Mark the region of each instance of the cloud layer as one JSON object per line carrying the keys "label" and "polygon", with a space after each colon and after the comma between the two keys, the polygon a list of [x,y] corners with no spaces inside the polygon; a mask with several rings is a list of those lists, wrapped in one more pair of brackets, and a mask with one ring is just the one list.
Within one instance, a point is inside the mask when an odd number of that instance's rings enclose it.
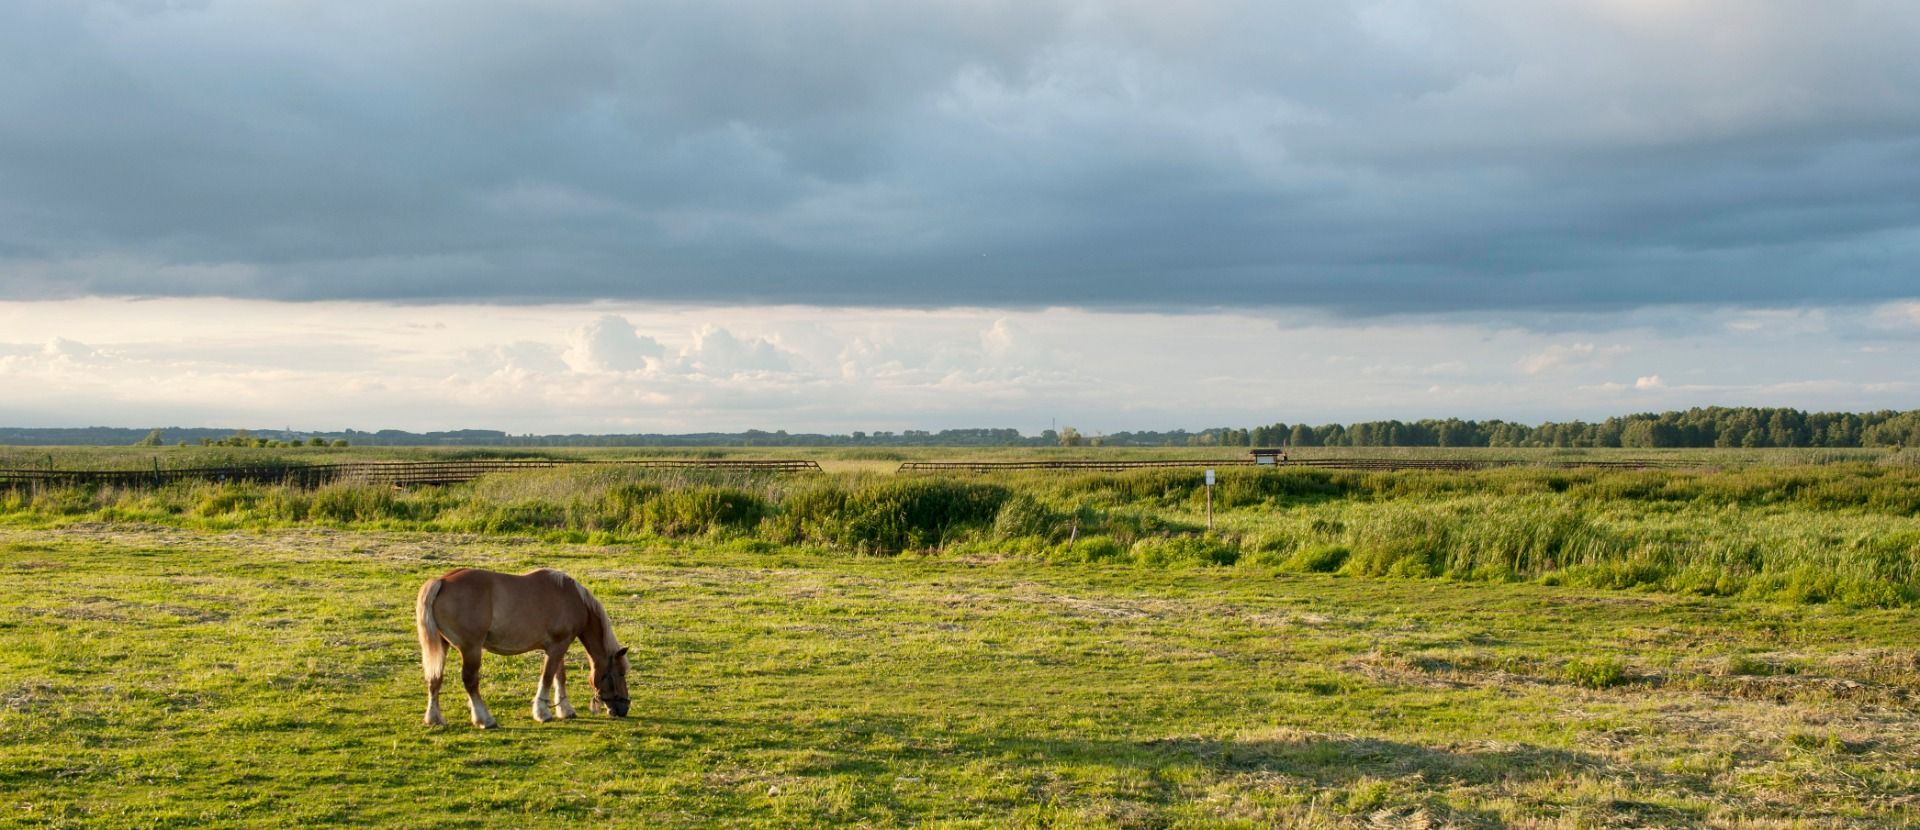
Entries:
{"label": "cloud layer", "polygon": [[[1302,305],[1366,314],[1473,309],[1580,311],[1681,303],[1824,306],[1911,297],[1920,240],[1920,6],[1901,1],[1577,0],[1081,2],[569,2],[21,0],[0,7],[0,228],[0,299],[122,295],[480,302],[638,300],[702,303],[1154,309]],[[717,332],[690,358],[608,331],[583,331],[559,359],[569,368],[638,371],[672,359],[712,373],[790,367],[779,346]]]}
{"label": "cloud layer", "polygon": [[1830,410],[1907,409],[1920,394],[1920,320],[1909,301],[1862,309],[1695,313],[1675,327],[1661,313],[1600,315],[1550,332],[1468,319],[1347,318],[1295,313],[1274,318],[1235,313],[1094,313],[1081,310],[920,310],[594,305],[523,308],[173,299],[0,302],[0,425],[219,426],[416,429],[491,428],[520,432],[690,432],[747,428],[833,431],[994,426],[1037,432],[1056,422],[1089,432],[1418,417],[1585,418],[1711,404],[1781,405]]}

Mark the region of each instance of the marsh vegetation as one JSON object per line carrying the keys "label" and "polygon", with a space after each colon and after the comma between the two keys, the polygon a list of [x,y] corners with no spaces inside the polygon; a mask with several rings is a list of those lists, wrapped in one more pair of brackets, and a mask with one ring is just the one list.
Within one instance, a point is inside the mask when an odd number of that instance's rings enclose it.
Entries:
{"label": "marsh vegetation", "polygon": [[257,484],[179,483],[157,488],[69,487],[0,491],[0,522],[36,527],[81,521],[135,522],[210,529],[298,527],[523,535],[559,542],[617,545],[685,541],[750,550],[797,548],[862,555],[1002,556],[1103,567],[1229,567],[1249,571],[1328,572],[1354,576],[1542,583],[1881,607],[1909,606],[1920,600],[1920,468],[1885,453],[1876,461],[1632,471],[1520,467],[1480,471],[1357,472],[1278,468],[1222,468],[1213,496],[1215,529],[1204,529],[1206,490],[1197,469],[1159,469],[1112,473],[1033,472],[919,477],[861,470],[795,477],[704,471],[652,471],[599,465],[504,473],[461,485],[413,488],[341,483],[315,489]]}

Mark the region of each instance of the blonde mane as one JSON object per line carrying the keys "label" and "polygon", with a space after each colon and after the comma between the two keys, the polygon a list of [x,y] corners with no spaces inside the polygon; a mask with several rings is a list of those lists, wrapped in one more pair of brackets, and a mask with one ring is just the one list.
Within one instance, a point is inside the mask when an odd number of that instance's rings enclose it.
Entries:
{"label": "blonde mane", "polygon": [[618,651],[620,647],[609,616],[601,602],[583,584],[569,576],[583,601],[589,610],[600,630],[604,653],[612,654]]}

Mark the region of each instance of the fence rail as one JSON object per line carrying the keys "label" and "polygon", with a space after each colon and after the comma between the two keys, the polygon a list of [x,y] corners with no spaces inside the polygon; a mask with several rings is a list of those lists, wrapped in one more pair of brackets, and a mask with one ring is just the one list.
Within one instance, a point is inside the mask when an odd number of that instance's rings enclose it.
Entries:
{"label": "fence rail", "polygon": [[[1257,466],[1276,468],[1314,468],[1371,471],[1426,470],[1467,471],[1518,466],[1557,468],[1646,469],[1682,467],[1686,465],[1662,461],[1565,461],[1561,462],[1503,459],[1478,460],[1381,458],[1311,458],[1289,460]],[[1057,470],[1112,471],[1172,467],[1239,467],[1256,466],[1256,462],[1247,458],[1218,459],[1088,460],[1002,461],[956,461],[904,462],[896,471],[900,473],[954,471],[981,473],[1012,470]]]}
{"label": "fence rail", "polygon": [[651,469],[712,469],[763,472],[816,472],[821,470],[815,461],[788,459],[658,459],[627,461],[580,461],[560,459],[524,459],[516,460],[428,461],[375,461],[332,464],[176,468],[172,469],[120,470],[0,469],[0,487],[84,485],[153,486],[188,480],[317,486],[337,481],[350,481],[408,486],[467,482],[487,474],[588,464]]}
{"label": "fence rail", "polygon": [[1028,461],[952,461],[904,462],[897,468],[898,473],[948,471],[985,472],[1008,470],[1075,470],[1118,471],[1149,468],[1186,467],[1253,466],[1251,459],[1149,459],[1145,460],[1050,460]]}
{"label": "fence rail", "polygon": [[[462,483],[488,474],[581,465],[595,465],[647,469],[693,469],[785,473],[820,472],[817,461],[800,459],[677,459],[629,460],[513,459],[447,461],[370,461],[332,464],[133,469],[129,470],[0,469],[0,487],[83,485],[154,486],[188,480],[317,486],[340,480],[406,486]],[[1517,466],[1577,469],[1648,469],[1686,467],[1683,463],[1653,460],[1596,460],[1544,461],[1504,459],[1310,458],[1292,459],[1260,467],[1289,468],[1295,467],[1371,471],[1426,470],[1467,471]],[[901,463],[898,473],[957,472],[982,473],[1017,470],[1045,470],[1114,472],[1152,468],[1255,467],[1252,458],[1209,459],[1089,459],[998,461],[918,461]]]}

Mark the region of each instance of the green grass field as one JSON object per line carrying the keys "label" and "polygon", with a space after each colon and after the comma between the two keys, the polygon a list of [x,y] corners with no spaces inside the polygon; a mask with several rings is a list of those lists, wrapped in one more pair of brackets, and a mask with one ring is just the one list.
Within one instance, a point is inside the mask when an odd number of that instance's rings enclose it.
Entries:
{"label": "green grass field", "polygon": [[[1920,820],[1919,622],[1911,611],[1621,593],[1539,585],[1363,578],[1231,568],[1051,564],[1006,557],[741,552],[719,543],[586,546],[506,536],[304,528],[234,531],[88,523],[0,530],[0,822],[12,826],[386,826],[1527,827],[1904,827]],[[535,659],[489,657],[484,686],[503,729],[428,728],[410,619],[414,588],[455,565],[565,568],[607,601],[635,655],[634,717],[536,724],[527,715]]]}
{"label": "green grass field", "polygon": [[[181,485],[0,491],[0,826],[238,826],[1501,827],[1915,827],[1920,811],[1920,468],[1886,452],[1870,458],[1773,451],[1701,457],[1697,469],[1638,471],[1514,468],[1467,473],[1222,469],[1210,533],[1196,470],[894,477],[888,459],[821,454],[844,468],[798,476],[641,471],[601,465],[503,474],[449,487]],[[503,730],[427,729],[410,604],[420,582],[458,566],[565,569],[597,591],[634,652],[634,717],[535,724],[528,715],[536,657],[489,657],[484,688]],[[584,666],[576,652],[573,695],[585,702]]]}

